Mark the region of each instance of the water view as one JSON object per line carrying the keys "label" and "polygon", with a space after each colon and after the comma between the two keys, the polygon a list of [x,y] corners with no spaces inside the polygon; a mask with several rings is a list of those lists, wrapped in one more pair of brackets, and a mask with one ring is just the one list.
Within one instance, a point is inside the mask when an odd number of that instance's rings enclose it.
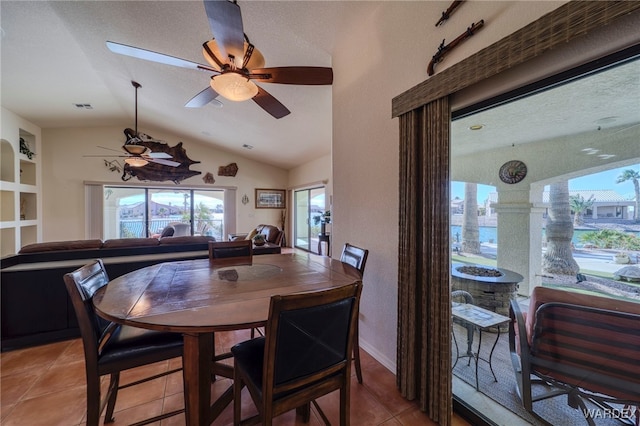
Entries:
{"label": "water view", "polygon": [[[481,226],[479,228],[479,239],[481,243],[497,243],[497,227]],[[458,225],[451,225],[451,230],[452,242],[457,243],[461,242],[462,238],[462,227]],[[573,244],[577,246],[584,244],[579,237],[589,232],[593,232],[595,230],[574,230],[574,234],[572,240]],[[545,240],[545,230],[541,229],[543,241]],[[640,232],[627,232],[627,233],[640,236]]]}

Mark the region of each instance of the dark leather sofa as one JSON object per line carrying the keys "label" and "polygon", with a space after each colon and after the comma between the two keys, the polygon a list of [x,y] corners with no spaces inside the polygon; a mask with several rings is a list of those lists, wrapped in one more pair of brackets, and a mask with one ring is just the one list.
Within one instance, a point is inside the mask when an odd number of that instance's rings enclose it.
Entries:
{"label": "dark leather sofa", "polygon": [[214,237],[198,236],[183,236],[158,239],[152,238],[117,239],[103,241],[97,240],[63,241],[32,244],[22,248],[18,254],[0,259],[1,351],[47,343],[79,336],[79,331],[74,312],[63,281],[64,274],[74,270],[93,259],[103,259],[109,277],[114,278],[140,268],[168,261],[208,258],[208,241],[214,241]]}

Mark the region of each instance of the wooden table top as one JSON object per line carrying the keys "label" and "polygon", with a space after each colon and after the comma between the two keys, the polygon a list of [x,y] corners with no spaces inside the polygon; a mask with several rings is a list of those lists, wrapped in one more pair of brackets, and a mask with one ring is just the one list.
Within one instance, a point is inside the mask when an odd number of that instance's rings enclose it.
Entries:
{"label": "wooden table top", "polygon": [[188,333],[200,333],[248,328],[264,325],[267,320],[271,295],[317,290],[344,285],[361,280],[361,276],[356,269],[337,260],[319,256],[295,253],[254,256],[252,265],[225,266],[211,266],[208,259],[171,262],[146,267],[114,279],[95,294],[93,301],[98,314],[110,320],[142,328]]}

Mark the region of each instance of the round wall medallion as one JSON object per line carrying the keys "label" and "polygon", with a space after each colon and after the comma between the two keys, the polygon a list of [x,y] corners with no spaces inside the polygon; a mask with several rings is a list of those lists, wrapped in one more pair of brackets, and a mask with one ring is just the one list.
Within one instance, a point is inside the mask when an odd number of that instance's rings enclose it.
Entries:
{"label": "round wall medallion", "polygon": [[523,180],[527,173],[527,168],[525,164],[521,161],[517,160],[509,161],[502,165],[499,171],[499,176],[502,181],[508,184],[514,184],[519,182]]}

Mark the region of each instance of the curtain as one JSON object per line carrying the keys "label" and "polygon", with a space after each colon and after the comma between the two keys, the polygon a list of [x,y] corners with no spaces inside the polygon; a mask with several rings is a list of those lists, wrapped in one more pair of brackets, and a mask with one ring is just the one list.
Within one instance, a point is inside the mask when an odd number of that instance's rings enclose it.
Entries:
{"label": "curtain", "polygon": [[398,267],[399,307],[397,365],[397,384],[403,396],[409,400],[419,399],[420,408],[432,419],[443,426],[450,426],[452,411],[451,367],[451,333],[449,225],[449,211],[450,107],[448,97],[443,97],[400,116],[400,186]]}

